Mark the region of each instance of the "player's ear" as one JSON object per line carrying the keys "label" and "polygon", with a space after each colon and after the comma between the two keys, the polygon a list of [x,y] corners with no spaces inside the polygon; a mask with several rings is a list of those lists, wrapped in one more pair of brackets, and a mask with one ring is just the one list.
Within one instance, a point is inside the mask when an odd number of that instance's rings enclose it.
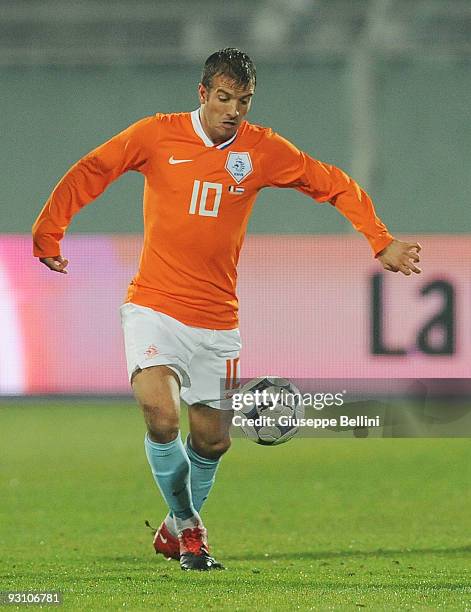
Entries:
{"label": "player's ear", "polygon": [[208,92],[205,86],[201,83],[199,83],[198,88],[198,93],[200,104],[203,104],[207,102],[208,94]]}

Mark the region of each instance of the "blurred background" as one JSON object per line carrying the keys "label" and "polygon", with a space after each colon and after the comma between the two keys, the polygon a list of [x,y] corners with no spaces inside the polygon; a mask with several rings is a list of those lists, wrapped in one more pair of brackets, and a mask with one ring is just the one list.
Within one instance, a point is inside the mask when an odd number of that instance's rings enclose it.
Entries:
{"label": "blurred background", "polygon": [[378,213],[394,235],[423,245],[423,275],[411,279],[382,273],[365,240],[329,205],[318,206],[295,191],[264,190],[255,207],[240,265],[239,288],[243,341],[242,376],[273,374],[301,377],[470,377],[471,349],[470,123],[471,71],[471,5],[468,0],[242,0],[236,2],[175,0],[106,1],[0,0],[0,60],[2,183],[0,217],[0,394],[127,393],[128,388],[118,310],[138,263],[142,228],[142,175],[129,173],[75,218],[63,243],[63,254],[71,260],[69,276],[53,274],[32,257],[30,227],[57,181],[78,158],[140,118],[158,112],[189,111],[197,106],[196,89],[205,58],[220,47],[235,46],[251,54],[257,66],[257,91],[249,120],[273,128],[314,157],[344,168],[372,195]]}

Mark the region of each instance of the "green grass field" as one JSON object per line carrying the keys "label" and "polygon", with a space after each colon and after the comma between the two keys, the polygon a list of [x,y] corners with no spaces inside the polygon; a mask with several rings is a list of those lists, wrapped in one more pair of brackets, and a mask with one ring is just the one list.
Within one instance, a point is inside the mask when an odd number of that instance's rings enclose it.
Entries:
{"label": "green grass field", "polygon": [[153,553],[151,532],[144,527],[145,518],[157,525],[166,512],[143,454],[143,421],[133,402],[20,402],[4,402],[0,410],[0,591],[62,591],[65,609],[107,610],[188,609],[241,610],[351,610],[364,607],[373,610],[471,610],[471,558],[470,519],[471,447],[468,439],[297,439],[277,448],[260,447],[247,440],[237,439],[221,466],[216,485],[203,513],[215,556],[228,566],[225,572],[183,573],[176,562],[169,562]]}

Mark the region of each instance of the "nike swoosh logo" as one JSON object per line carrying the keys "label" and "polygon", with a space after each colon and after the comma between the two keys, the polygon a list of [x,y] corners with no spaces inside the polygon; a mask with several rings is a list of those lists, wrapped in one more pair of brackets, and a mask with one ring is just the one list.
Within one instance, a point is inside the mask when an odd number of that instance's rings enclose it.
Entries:
{"label": "nike swoosh logo", "polygon": [[163,537],[162,534],[159,533],[159,536],[162,542],[162,543],[166,544],[168,540],[168,539]]}
{"label": "nike swoosh logo", "polygon": [[170,164],[178,164],[182,163],[191,162],[194,160],[190,159],[174,159],[173,154],[168,160]]}

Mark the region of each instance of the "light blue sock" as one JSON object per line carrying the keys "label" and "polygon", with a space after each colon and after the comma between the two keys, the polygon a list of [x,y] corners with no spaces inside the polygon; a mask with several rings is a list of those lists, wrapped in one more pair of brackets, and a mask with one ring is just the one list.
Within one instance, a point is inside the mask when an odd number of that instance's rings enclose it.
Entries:
{"label": "light blue sock", "polygon": [[189,519],[195,515],[195,509],[192,502],[190,483],[190,462],[179,432],[176,439],[166,444],[162,444],[151,441],[146,432],[145,441],[145,449],[147,458],[151,467],[154,478],[162,494],[174,516],[180,519]]}
{"label": "light blue sock", "polygon": [[[189,436],[186,442],[185,448],[189,459],[191,463],[191,471],[190,482],[193,506],[198,514],[206,499],[214,483],[216,473],[220,459],[215,460],[205,458],[196,453],[189,443]],[[176,535],[175,527],[173,523],[173,513],[170,511],[165,520],[167,527],[172,534]]]}
{"label": "light blue sock", "polygon": [[218,469],[219,459],[207,459],[198,454],[190,444],[190,436],[187,437],[185,446],[186,452],[191,463],[191,495],[195,509],[198,513],[207,498],[216,478],[216,470]]}
{"label": "light blue sock", "polygon": [[193,505],[198,513],[207,498],[215,480],[216,473],[220,460],[209,459],[201,456],[191,447],[188,436],[185,447],[188,457],[191,463],[191,490]]}

